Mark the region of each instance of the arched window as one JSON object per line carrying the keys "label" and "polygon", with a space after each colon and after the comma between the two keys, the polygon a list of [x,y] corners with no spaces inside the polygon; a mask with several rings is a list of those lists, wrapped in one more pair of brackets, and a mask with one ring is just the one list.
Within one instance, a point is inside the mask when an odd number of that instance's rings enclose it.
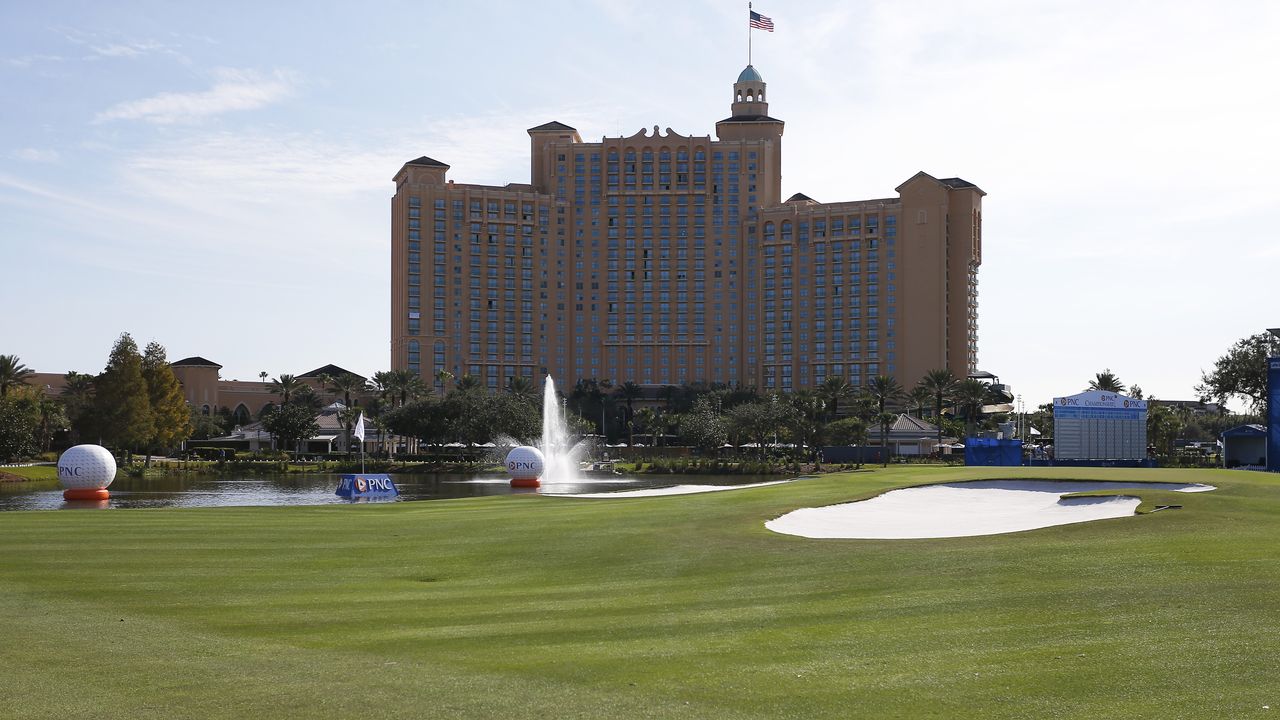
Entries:
{"label": "arched window", "polygon": [[201,414],[205,416],[210,416],[210,406],[207,404],[203,404],[201,410]]}
{"label": "arched window", "polygon": [[415,373],[420,373],[420,343],[416,340],[410,340],[407,345],[408,353],[407,359],[408,369]]}
{"label": "arched window", "polygon": [[252,420],[250,412],[244,403],[241,403],[237,405],[232,414],[233,420],[236,425],[242,426],[247,424]]}
{"label": "arched window", "polygon": [[275,410],[276,406],[274,402],[268,402],[261,410],[259,414],[259,420],[265,417]]}

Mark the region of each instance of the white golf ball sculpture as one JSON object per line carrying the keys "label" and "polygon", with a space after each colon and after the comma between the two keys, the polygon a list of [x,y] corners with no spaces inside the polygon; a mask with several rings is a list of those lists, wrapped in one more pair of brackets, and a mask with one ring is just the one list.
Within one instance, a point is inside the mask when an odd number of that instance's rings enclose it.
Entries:
{"label": "white golf ball sculpture", "polygon": [[538,448],[530,446],[519,446],[512,449],[508,454],[506,460],[506,466],[511,478],[511,486],[535,488],[540,486],[540,479],[545,467],[545,459],[543,454]]}
{"label": "white golf ball sculpture", "polygon": [[115,460],[110,451],[100,445],[84,444],[74,446],[63,452],[58,461],[58,478],[64,489],[64,500],[106,500],[110,495],[106,488],[113,482],[117,469]]}

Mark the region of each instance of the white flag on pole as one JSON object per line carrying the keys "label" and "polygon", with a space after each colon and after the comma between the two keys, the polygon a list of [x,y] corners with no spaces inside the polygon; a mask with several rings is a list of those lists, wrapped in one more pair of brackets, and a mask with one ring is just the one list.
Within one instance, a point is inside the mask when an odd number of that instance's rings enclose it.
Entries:
{"label": "white flag on pole", "polygon": [[365,429],[363,413],[362,411],[359,416],[353,432],[353,436],[359,439],[363,443],[365,439]]}

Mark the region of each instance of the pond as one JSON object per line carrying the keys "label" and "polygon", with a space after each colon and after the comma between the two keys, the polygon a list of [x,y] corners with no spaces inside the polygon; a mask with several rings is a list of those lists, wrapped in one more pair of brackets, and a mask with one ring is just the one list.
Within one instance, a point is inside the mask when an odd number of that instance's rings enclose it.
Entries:
{"label": "pond", "polygon": [[[103,502],[63,501],[61,487],[55,482],[0,483],[0,510],[44,510],[59,509],[247,506],[313,505],[350,503],[334,494],[340,476],[336,474],[291,474],[256,477],[227,477],[200,475],[139,478],[120,476],[110,486],[111,499]],[[586,477],[575,483],[547,484],[539,489],[512,489],[508,477],[499,475],[433,474],[392,474],[401,496],[380,502],[429,500],[512,494],[542,494],[573,495],[656,488],[694,482],[700,485],[735,486],[782,479],[778,476],[731,475],[650,475]]]}

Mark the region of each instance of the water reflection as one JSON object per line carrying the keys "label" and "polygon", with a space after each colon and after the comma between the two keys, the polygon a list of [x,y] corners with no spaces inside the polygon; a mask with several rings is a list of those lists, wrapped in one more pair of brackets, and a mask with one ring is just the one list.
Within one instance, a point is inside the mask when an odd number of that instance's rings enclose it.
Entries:
{"label": "water reflection", "polygon": [[[0,483],[0,510],[23,510],[302,505],[345,504],[352,502],[334,495],[340,476],[336,474],[293,474],[255,478],[229,478],[209,476],[173,476],[157,478],[118,477],[110,487],[111,499],[104,501],[64,501],[61,487],[55,482]],[[511,494],[580,494],[662,487],[688,482],[690,478],[667,475],[586,477],[571,483],[547,483],[542,488],[512,489],[507,477],[499,475],[429,474],[393,474],[401,494],[399,498],[368,499],[364,502],[388,502],[442,499]],[[696,476],[697,484],[720,485],[740,485],[778,478],[753,476]]]}

